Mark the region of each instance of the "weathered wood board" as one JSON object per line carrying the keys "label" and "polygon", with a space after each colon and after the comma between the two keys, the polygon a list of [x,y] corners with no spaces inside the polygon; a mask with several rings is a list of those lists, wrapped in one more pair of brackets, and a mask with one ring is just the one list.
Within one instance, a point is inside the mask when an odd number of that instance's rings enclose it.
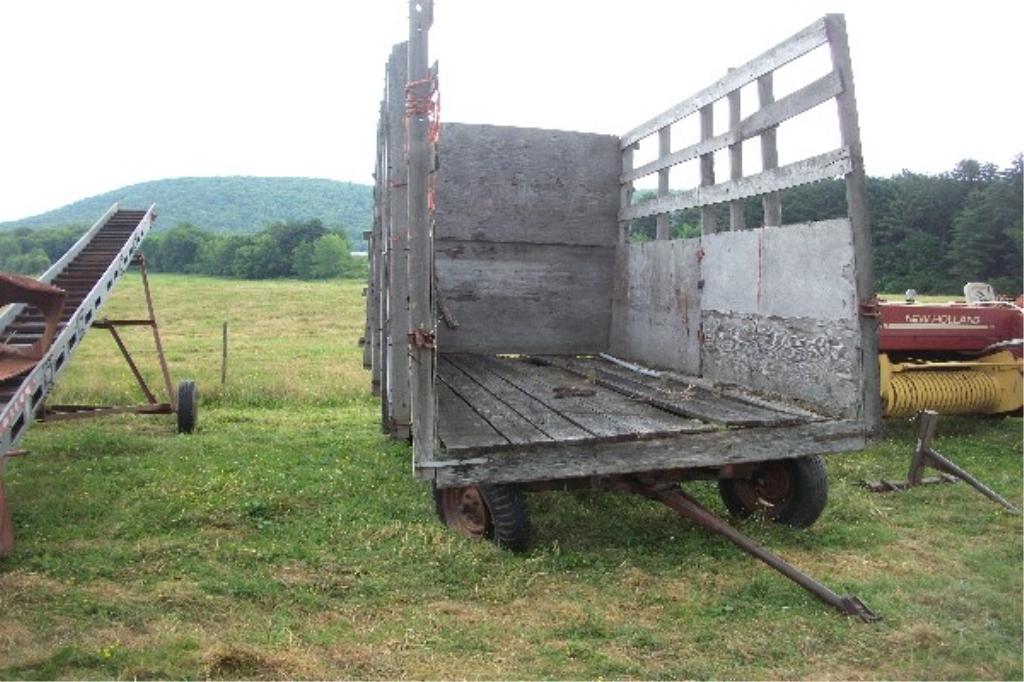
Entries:
{"label": "weathered wood board", "polygon": [[848,219],[704,236],[702,319],[704,340],[701,351],[703,375],[709,379],[792,397],[831,416],[855,416],[860,403],[861,375],[860,345],[854,276],[852,235]]}
{"label": "weathered wood board", "polygon": [[769,407],[766,403],[759,404],[711,389],[695,378],[688,383],[685,378],[662,372],[657,376],[647,376],[598,358],[560,356],[543,358],[547,362],[592,380],[598,385],[611,389],[633,400],[639,400],[673,414],[729,426],[771,426],[799,423],[816,420],[815,416],[801,410],[788,409],[782,405]]}
{"label": "weathered wood board", "polygon": [[611,297],[617,229],[619,156],[618,137],[560,131],[451,123],[443,126],[435,198],[435,263],[440,300],[458,325],[441,323],[437,334],[441,352],[509,353],[562,353],[595,352],[607,349],[611,317]]}
{"label": "weathered wood board", "polygon": [[611,296],[614,262],[614,249],[598,247],[444,240],[435,244],[437,280],[444,303],[459,324],[455,329],[441,321],[438,326],[438,343],[442,352],[555,354],[560,353],[594,353],[607,349],[611,317]]}
{"label": "weathered wood board", "polygon": [[497,450],[513,449],[522,452],[543,446],[647,439],[712,430],[716,427],[624,395],[620,392],[589,382],[587,378],[552,363],[538,364],[528,359],[475,355],[452,354],[443,356],[439,365],[440,438],[445,448],[445,457],[472,457]]}
{"label": "weathered wood board", "polygon": [[614,246],[616,240],[620,163],[619,141],[616,136],[517,127],[447,123],[442,126],[439,170],[436,188],[435,238],[492,242],[515,242],[601,246]]}
{"label": "weathered wood board", "polygon": [[499,450],[463,463],[436,469],[435,484],[441,487],[487,483],[521,482],[611,475],[696,467],[718,467],[723,465],[856,450],[865,447],[864,424],[856,421],[829,421],[802,425],[686,433],[674,437],[626,442],[606,442],[583,445],[554,444],[527,450]]}
{"label": "weathered wood board", "polygon": [[701,324],[700,257],[700,242],[696,239],[657,241],[626,245],[618,263],[616,294],[613,306],[610,346],[612,354],[635,360],[643,364],[673,369],[686,374],[699,375],[701,358],[699,337]]}

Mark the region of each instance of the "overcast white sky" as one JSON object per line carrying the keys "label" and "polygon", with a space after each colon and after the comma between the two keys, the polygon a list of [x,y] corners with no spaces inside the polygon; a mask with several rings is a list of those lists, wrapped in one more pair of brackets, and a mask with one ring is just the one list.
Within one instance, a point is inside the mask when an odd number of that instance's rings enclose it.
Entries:
{"label": "overcast white sky", "polygon": [[[405,38],[407,9],[405,0],[297,0],[234,2],[171,0],[59,2],[0,2],[0,221],[25,217],[125,185],[167,177],[228,175],[307,176],[370,183],[384,62],[392,43]],[[868,174],[889,176],[903,169],[939,173],[966,156],[1005,166],[1024,145],[1020,46],[1024,3],[975,0],[969,3],[823,0],[690,2],[679,0],[581,1],[569,0],[436,0],[431,56],[440,60],[443,120],[571,129],[619,134],[668,107],[828,12],[846,12]],[[781,129],[781,161],[796,160],[799,143]]]}

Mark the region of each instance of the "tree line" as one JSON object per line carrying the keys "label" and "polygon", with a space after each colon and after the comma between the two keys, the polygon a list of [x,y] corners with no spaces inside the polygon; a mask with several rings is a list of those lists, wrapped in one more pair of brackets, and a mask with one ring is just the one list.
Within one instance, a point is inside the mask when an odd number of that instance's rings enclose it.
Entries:
{"label": "tree line", "polygon": [[217,234],[187,223],[179,224],[167,231],[154,233],[143,244],[143,252],[151,269],[156,271],[206,275],[246,279],[296,278],[300,279],[361,278],[367,276],[367,259],[352,255],[350,244],[343,229],[327,229],[319,219],[275,223],[257,233],[249,235]]}
{"label": "tree line", "polygon": [[74,244],[88,226],[83,224],[72,224],[64,226],[42,229],[21,228],[0,232],[0,271],[12,272],[20,274],[37,275],[42,273]]}
{"label": "tree line", "polygon": [[[1019,153],[1007,168],[966,159],[944,174],[928,175],[906,171],[890,178],[867,178],[867,194],[872,226],[876,280],[879,292],[901,292],[912,287],[921,293],[958,293],[967,281],[987,281],[1003,294],[1016,295],[1022,292],[1022,241],[1024,218],[1024,159]],[[320,220],[278,222],[253,235],[215,233],[186,223],[150,235],[142,247],[153,270],[253,279],[292,277],[307,279],[366,276],[366,258],[351,257],[348,237],[343,229],[327,229]],[[84,229],[84,225],[32,230],[23,228],[0,232],[0,270],[37,275],[67,250]],[[782,193],[784,223],[800,223],[846,215],[845,183],[839,179],[789,189]],[[675,212],[669,219],[674,238],[700,235],[699,211],[691,209]],[[633,239],[652,239],[655,233],[655,218],[635,220]],[[764,221],[760,199],[751,199],[745,203],[747,225],[759,225]],[[718,224],[728,225],[728,205],[719,206]],[[653,193],[640,191],[634,198],[639,201]]]}
{"label": "tree line", "polygon": [[[215,233],[184,222],[167,230],[152,233],[143,244],[142,250],[152,271],[207,275],[246,279],[295,278],[303,279],[362,278],[367,274],[367,259],[352,255],[348,238],[343,230],[326,228],[320,220],[315,220],[274,223],[256,234],[240,235]],[[69,225],[60,227],[39,229],[20,228],[0,233],[0,271],[39,275],[64,254],[87,229],[87,225]]]}

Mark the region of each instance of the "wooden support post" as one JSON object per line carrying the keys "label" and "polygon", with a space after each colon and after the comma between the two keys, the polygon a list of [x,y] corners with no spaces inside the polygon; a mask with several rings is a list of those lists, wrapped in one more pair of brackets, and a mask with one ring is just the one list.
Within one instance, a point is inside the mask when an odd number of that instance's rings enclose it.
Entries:
{"label": "wooden support post", "polygon": [[436,328],[432,300],[433,276],[433,245],[429,188],[433,157],[430,127],[433,110],[432,94],[435,83],[429,68],[429,30],[432,23],[432,0],[410,0],[409,7],[408,89],[406,95],[406,118],[408,134],[408,196],[409,252],[407,267],[409,287],[409,303],[408,334],[414,341],[410,346],[410,367],[412,431],[414,464],[433,462],[436,445],[436,393],[435,386],[436,364]]}
{"label": "wooden support post", "polygon": [[840,75],[843,91],[836,96],[842,144],[849,149],[851,169],[846,175],[846,194],[854,251],[854,270],[856,279],[857,301],[866,314],[860,315],[861,345],[861,363],[864,419],[871,434],[881,431],[881,407],[877,333],[877,319],[869,310],[876,296],[872,254],[871,230],[866,197],[866,182],[848,40],[844,17],[839,14],[828,14],[824,20],[834,70]]}
{"label": "wooden support post", "polygon": [[[739,133],[741,117],[741,89],[735,89],[728,94],[729,116],[730,132]],[[742,140],[729,146],[730,170],[730,180],[737,181],[743,178]],[[741,230],[745,228],[745,202],[742,198],[730,202],[730,230]]]}
{"label": "wooden support post", "polygon": [[[777,126],[764,131],[760,136],[762,163],[762,170],[778,168],[777,135]],[[772,192],[762,197],[762,201],[765,226],[782,226],[782,221],[781,197],[779,192]],[[762,110],[774,102],[773,83],[773,71],[758,78],[759,105]]]}
{"label": "wooden support post", "polygon": [[[671,126],[667,125],[659,130],[659,158],[664,158],[671,154]],[[670,214],[662,213],[656,217],[656,238],[661,240],[670,239]],[[668,196],[670,183],[670,167],[658,171],[658,197]]]}
{"label": "wooden support post", "polygon": [[[624,210],[630,207],[634,190],[632,182],[627,182],[620,185],[620,211]],[[632,170],[634,163],[634,155],[637,145],[633,144],[622,150],[622,170],[624,174]],[[621,220],[619,223],[619,246],[625,245],[629,242],[632,226],[632,220]]]}
{"label": "wooden support post", "polygon": [[[709,187],[715,185],[714,156],[713,152],[700,155],[700,187]],[[702,142],[711,139],[714,133],[713,116],[713,102],[700,108],[700,133]],[[716,215],[714,206],[701,206],[701,222],[702,234],[711,234],[718,231]]]}
{"label": "wooden support post", "polygon": [[409,223],[407,187],[408,183],[407,161],[405,153],[407,141],[405,121],[405,91],[408,80],[407,73],[408,45],[404,43],[394,46],[388,81],[388,100],[389,138],[388,143],[390,224],[389,228],[388,339],[388,429],[393,438],[407,440],[411,434],[411,408],[409,394],[409,286],[408,273]]}
{"label": "wooden support post", "polygon": [[375,181],[373,197],[374,201],[373,225],[370,242],[368,246],[370,294],[368,298],[368,325],[372,390],[374,395],[380,395],[381,375],[381,295],[380,282],[382,229],[383,213],[382,206],[386,173],[384,163],[385,102],[382,101],[379,109],[375,171],[374,176]]}
{"label": "wooden support post", "polygon": [[[612,327],[610,333],[612,339],[624,338],[625,329],[624,317],[618,312],[624,308],[628,294],[629,270],[629,242],[632,225],[632,220],[619,218],[615,254],[615,271],[616,275],[613,279],[612,292],[613,304]],[[620,181],[619,211],[621,215],[632,203],[633,181]],[[624,177],[633,170],[636,142],[621,149],[621,169]]]}
{"label": "wooden support post", "polygon": [[390,296],[390,205],[391,200],[390,139],[389,95],[390,89],[390,61],[385,67],[385,89],[381,115],[383,127],[381,149],[381,191],[379,200],[381,216],[381,229],[379,245],[379,270],[377,280],[379,295],[379,309],[378,316],[380,352],[380,379],[379,388],[382,430],[386,433],[390,433],[390,396],[388,391],[390,354],[389,339],[389,313],[388,308]]}
{"label": "wooden support post", "polygon": [[222,347],[221,380],[222,385],[226,385],[227,371],[228,345],[228,321],[224,319],[222,330]]}

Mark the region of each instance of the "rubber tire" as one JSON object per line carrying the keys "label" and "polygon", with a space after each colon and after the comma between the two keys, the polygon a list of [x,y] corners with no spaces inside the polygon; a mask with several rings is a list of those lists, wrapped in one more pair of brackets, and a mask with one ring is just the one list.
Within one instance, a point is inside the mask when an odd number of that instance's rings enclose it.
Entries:
{"label": "rubber tire", "polygon": [[179,383],[177,395],[177,432],[183,434],[192,434],[196,430],[198,411],[198,393],[195,381],[186,379]]}
{"label": "rubber tire", "polygon": [[[814,455],[771,462],[765,464],[783,466],[788,477],[792,492],[786,504],[776,512],[764,515],[775,522],[797,528],[808,528],[820,517],[827,504],[828,494],[827,470],[823,457]],[[720,479],[719,484],[719,493],[730,514],[735,517],[745,518],[765,510],[761,508],[752,509],[745,504],[736,490],[736,479]]]}
{"label": "rubber tire", "polygon": [[[494,484],[476,486],[483,500],[490,518],[490,523],[485,536],[499,547],[517,553],[524,552],[528,548],[532,531],[529,510],[525,494],[518,486],[511,484]],[[433,492],[435,512],[443,524],[448,525],[443,509],[440,489],[434,487]]]}

